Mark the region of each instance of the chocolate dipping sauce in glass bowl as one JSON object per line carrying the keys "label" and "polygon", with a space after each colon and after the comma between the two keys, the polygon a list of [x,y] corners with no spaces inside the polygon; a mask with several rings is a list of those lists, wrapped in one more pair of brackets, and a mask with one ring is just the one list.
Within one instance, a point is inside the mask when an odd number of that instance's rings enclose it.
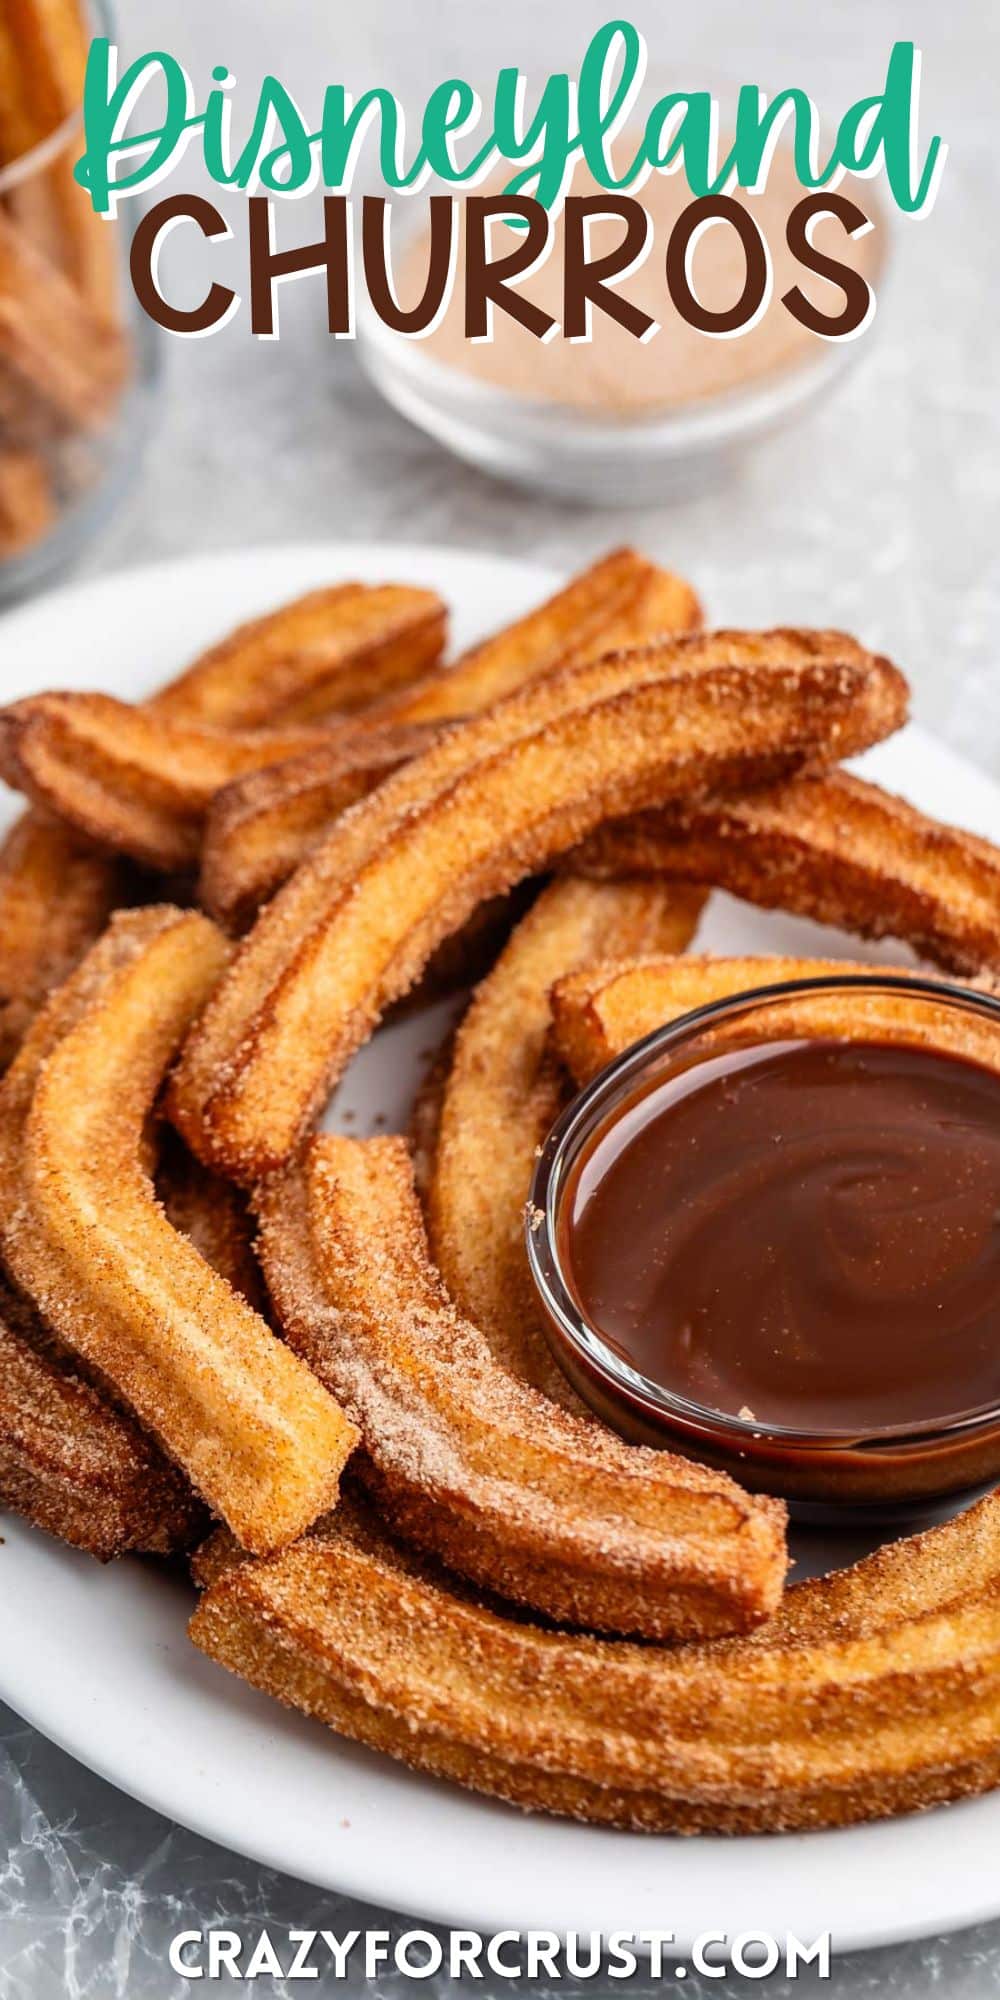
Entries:
{"label": "chocolate dipping sauce in glass bowl", "polygon": [[527,1211],[526,1248],[555,1354],[581,1396],[611,1426],[634,1441],[675,1449],[729,1471],[748,1488],[784,1495],[802,1518],[897,1519],[1000,1476],[1000,998],[933,979],[873,973],[787,982],[705,1005],[649,1035],[608,1066],[569,1106],[542,1147]]}

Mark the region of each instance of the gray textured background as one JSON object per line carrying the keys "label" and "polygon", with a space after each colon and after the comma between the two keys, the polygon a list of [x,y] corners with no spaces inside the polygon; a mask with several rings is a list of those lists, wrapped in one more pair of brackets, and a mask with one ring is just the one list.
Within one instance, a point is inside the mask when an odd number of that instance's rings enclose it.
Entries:
{"label": "gray textured background", "polygon": [[[325,337],[319,300],[306,283],[289,295],[281,343],[254,347],[239,321],[216,340],[168,344],[168,387],[159,431],[134,497],[82,566],[91,575],[154,557],[277,539],[379,537],[502,550],[573,568],[610,542],[628,538],[693,577],[718,621],[843,623],[895,654],[912,675],[918,716],[987,767],[1000,771],[998,492],[996,150],[997,9],[966,0],[803,5],[800,0],[693,0],[670,8],[634,2],[628,11],[649,36],[657,75],[803,83],[830,113],[874,87],[892,39],[913,37],[924,48],[924,125],[952,142],[942,193],[932,217],[902,230],[894,282],[863,364],[825,411],[757,451],[715,491],[663,510],[607,514],[528,499],[459,467],[384,408],[358,376],[350,349]],[[165,2000],[182,1989],[164,1967],[167,1938],[193,1923],[347,1926],[365,1915],[209,1846],[118,1795],[0,1710],[0,2000]],[[439,0],[418,11],[400,0],[364,0],[350,9],[317,0],[120,0],[121,41],[131,51],[162,41],[199,75],[224,58],[248,86],[270,67],[314,103],[318,77],[390,83],[413,103],[454,67],[478,82],[514,58],[537,71],[570,64],[611,7],[588,0]],[[1000,1924],[944,1942],[842,1960],[829,1987],[800,1982],[792,1991],[976,1999],[1000,1989]],[[241,288],[240,249],[219,269]],[[714,1981],[704,1991],[726,1996],[744,1988]],[[776,1980],[744,1990],[783,1994]],[[700,2000],[698,1981],[679,1989]]]}

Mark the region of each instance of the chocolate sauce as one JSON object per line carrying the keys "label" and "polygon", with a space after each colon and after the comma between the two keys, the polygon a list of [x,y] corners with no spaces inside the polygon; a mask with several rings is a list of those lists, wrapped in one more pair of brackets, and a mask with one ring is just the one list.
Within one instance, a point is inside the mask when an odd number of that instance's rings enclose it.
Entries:
{"label": "chocolate sauce", "polygon": [[564,1275],[585,1318],[622,1357],[663,1388],[727,1415],[806,1430],[858,1432],[889,1425],[927,1425],[1000,1402],[1000,1074],[928,1047],[827,1040],[790,1040],[737,1049],[655,1081],[614,1116],[578,1164],[562,1205],[560,1255]]}

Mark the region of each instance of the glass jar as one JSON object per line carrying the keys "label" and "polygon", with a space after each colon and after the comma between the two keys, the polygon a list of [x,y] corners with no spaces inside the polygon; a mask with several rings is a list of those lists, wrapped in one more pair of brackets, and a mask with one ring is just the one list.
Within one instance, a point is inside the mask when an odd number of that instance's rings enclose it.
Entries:
{"label": "glass jar", "polygon": [[123,223],[96,217],[72,173],[82,148],[81,94],[90,32],[114,33],[104,0],[90,11],[81,0],[61,0],[55,8],[30,0],[13,22],[0,22],[0,516],[0,601],[24,594],[75,557],[114,503],[137,464],[148,425],[156,365],[155,331],[134,300],[125,267],[129,237]]}

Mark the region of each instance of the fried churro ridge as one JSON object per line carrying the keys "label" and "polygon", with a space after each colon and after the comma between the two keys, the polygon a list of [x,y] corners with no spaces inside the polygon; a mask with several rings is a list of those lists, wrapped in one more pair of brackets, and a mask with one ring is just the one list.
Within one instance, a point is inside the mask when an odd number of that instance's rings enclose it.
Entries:
{"label": "fried churro ridge", "polygon": [[432,1251],[455,1306],[482,1329],[498,1361],[572,1410],[581,1407],[553,1356],[540,1326],[538,1302],[524,1252],[524,1213],[537,1151],[565,1101],[564,1081],[547,1045],[550,1019],[549,990],[556,980],[612,949],[622,953],[682,951],[693,936],[704,899],[701,891],[637,882],[594,884],[566,877],[544,889],[477,992],[457,1032],[452,1056],[442,1083],[437,1129],[427,1172],[426,1210]]}
{"label": "fried churro ridge", "polygon": [[368,1036],[385,1007],[415,983],[434,948],[463,924],[479,902],[543,867],[626,801],[689,797],[758,780],[811,759],[834,758],[892,730],[905,711],[905,685],[896,670],[837,634],[695,634],[563,672],[451,731],[348,812],[262,913],[183,1053],[170,1094],[171,1113],[195,1151],[237,1179],[254,1180],[287,1159],[349,1057]]}
{"label": "fried churro ridge", "polygon": [[133,1418],[79,1376],[68,1357],[57,1352],[29,1306],[0,1279],[0,1503],[51,1534],[105,1561],[135,1550],[163,1555],[187,1547],[203,1527],[204,1515],[181,1472],[171,1466]]}
{"label": "fried churro ridge", "polygon": [[640,873],[711,882],[764,908],[781,908],[873,938],[895,937],[948,970],[959,973],[1000,972],[1000,852],[991,842],[944,824],[875,785],[843,770],[806,775],[742,798],[703,803],[677,813],[654,811],[600,828],[570,865],[598,877]]}
{"label": "fried churro ridge", "polygon": [[435,592],[405,585],[368,585],[350,582],[315,590],[239,627],[208,649],[149,704],[155,712],[172,721],[194,726],[244,730],[303,724],[362,710],[432,666],[443,648],[447,626],[447,608]]}
{"label": "fried churro ridge", "polygon": [[[924,1001],[916,1011],[908,994],[876,989],[852,995],[848,1005],[841,990],[855,979],[910,977],[904,968],[828,959],[802,959],[777,956],[690,956],[598,962],[556,981],[551,991],[552,1045],[575,1083],[582,1087],[607,1065],[656,1029],[715,1002],[777,986],[791,986],[791,992],[754,1008],[754,1036],[798,1034],[838,1039],[901,1040],[933,1048],[941,1042],[992,1068],[995,1064],[994,1041],[987,1026],[959,1016],[945,1005],[936,1009]],[[800,981],[836,981],[832,991],[797,992]]]}
{"label": "fried churro ridge", "polygon": [[954,1522],[884,1549],[851,1570],[794,1587],[773,1619],[749,1636],[665,1649],[540,1630],[468,1595],[393,1544],[374,1517],[353,1504],[274,1562],[232,1564],[221,1549],[204,1564],[211,1581],[189,1628],[195,1644],[231,1671],[345,1735],[413,1766],[529,1808],[639,1831],[750,1833],[849,1825],[989,1790],[1000,1778],[1000,1505],[994,1494]]}
{"label": "fried churro ridge", "polygon": [[0,1069],[8,1066],[32,1018],[50,990],[61,982],[99,935],[124,888],[116,861],[85,846],[69,829],[30,810],[14,823],[0,848]]}
{"label": "fried churro ridge", "polygon": [[472,647],[457,660],[380,707],[381,717],[401,722],[439,722],[475,715],[560,669],[667,635],[698,629],[702,623],[701,605],[686,581],[658,567],[630,548],[619,548],[598,560],[534,610]]}
{"label": "fried churro ridge", "polygon": [[0,1244],[14,1279],[58,1337],[102,1375],[185,1470],[198,1491],[249,1548],[265,1552],[291,1539],[334,1502],[340,1472],[355,1442],[354,1430],[309,1372],[163,1215],[146,1170],[145,1126],[173,1052],[225,963],[225,942],[206,918],[165,906],[120,914],[36,1021],[0,1090]]}
{"label": "fried churro ridge", "polygon": [[109,696],[94,694],[48,694],[24,699],[0,711],[0,771],[7,782],[102,849],[125,853],[154,870],[181,869],[198,861],[205,815],[216,792],[235,777],[311,750],[326,740],[320,729],[217,730],[177,723]]}
{"label": "fried churro ridge", "polygon": [[[275,768],[268,779],[238,781],[219,796],[208,822],[202,888],[210,912],[239,931],[315,846],[340,812],[367,788],[358,781],[349,789],[350,771],[363,778],[369,756],[371,775],[387,775],[396,744],[402,763],[424,746],[418,733],[484,711],[500,699],[562,668],[665,634],[699,628],[702,614],[693,592],[683,581],[627,549],[611,552],[536,610],[413,686],[376,704],[371,714],[359,717],[360,739],[348,737],[298,764]],[[374,731],[367,751],[364,731]]]}
{"label": "fried churro ridge", "polygon": [[429,1258],[405,1142],[393,1139],[358,1141],[326,1135],[311,1141],[302,1161],[267,1183],[257,1196],[262,1264],[287,1339],[351,1412],[363,1436],[368,1480],[398,1530],[480,1584],[557,1617],[592,1627],[660,1636],[739,1629],[775,1608],[784,1572],[783,1509],[778,1502],[753,1500],[725,1476],[665,1454],[631,1448],[598,1427],[575,1419],[496,1365],[480,1332],[454,1311]]}

